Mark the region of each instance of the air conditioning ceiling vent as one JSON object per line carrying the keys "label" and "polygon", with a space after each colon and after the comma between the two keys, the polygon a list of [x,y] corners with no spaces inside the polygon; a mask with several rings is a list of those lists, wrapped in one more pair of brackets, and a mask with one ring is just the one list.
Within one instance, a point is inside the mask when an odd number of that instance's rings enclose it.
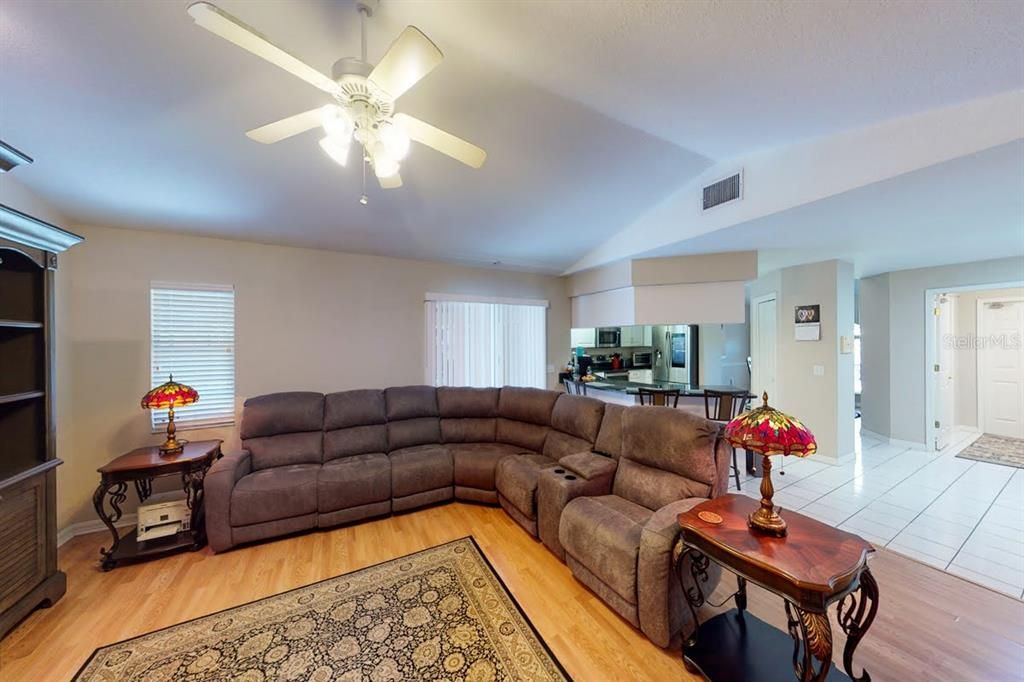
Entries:
{"label": "air conditioning ceiling vent", "polygon": [[742,198],[742,171],[713,183],[703,188],[703,210],[706,211],[710,209],[732,201],[738,200]]}

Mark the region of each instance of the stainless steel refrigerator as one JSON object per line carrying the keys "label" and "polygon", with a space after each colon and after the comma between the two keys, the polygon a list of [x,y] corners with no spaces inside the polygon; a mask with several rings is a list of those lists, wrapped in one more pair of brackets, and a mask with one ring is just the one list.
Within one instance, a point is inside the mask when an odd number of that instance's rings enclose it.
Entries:
{"label": "stainless steel refrigerator", "polygon": [[656,381],[666,381],[689,384],[695,387],[699,382],[698,355],[698,325],[654,325],[652,330],[654,354],[653,363],[653,376]]}

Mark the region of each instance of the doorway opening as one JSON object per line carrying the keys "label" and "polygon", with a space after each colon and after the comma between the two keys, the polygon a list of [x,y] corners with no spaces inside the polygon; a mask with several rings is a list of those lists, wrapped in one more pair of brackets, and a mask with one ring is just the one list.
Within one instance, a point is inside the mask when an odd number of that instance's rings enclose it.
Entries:
{"label": "doorway opening", "polygon": [[930,289],[926,291],[926,376],[926,428],[928,449],[940,451],[949,446],[957,432],[987,433],[1013,438],[1024,438],[1024,282]]}

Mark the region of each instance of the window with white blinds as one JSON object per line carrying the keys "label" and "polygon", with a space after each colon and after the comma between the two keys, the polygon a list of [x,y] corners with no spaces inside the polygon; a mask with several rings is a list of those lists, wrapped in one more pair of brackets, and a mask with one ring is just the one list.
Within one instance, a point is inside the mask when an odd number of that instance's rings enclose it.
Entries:
{"label": "window with white blinds", "polygon": [[428,294],[426,304],[427,382],[436,386],[498,387],[508,385],[544,388],[546,384],[546,301],[512,302],[491,301],[486,299],[460,300]]}
{"label": "window with white blinds", "polygon": [[[195,388],[199,394],[199,402],[175,409],[175,422],[179,427],[194,428],[234,423],[235,381],[234,331],[234,289],[228,286],[153,283],[151,287],[151,386],[157,386],[167,381],[170,374],[176,381]],[[167,410],[151,410],[153,429],[158,430],[167,424]]]}

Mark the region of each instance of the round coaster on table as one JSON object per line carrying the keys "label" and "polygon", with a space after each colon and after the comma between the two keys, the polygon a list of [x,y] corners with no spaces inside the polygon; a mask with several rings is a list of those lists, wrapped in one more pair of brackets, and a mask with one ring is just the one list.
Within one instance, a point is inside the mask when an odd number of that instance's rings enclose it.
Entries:
{"label": "round coaster on table", "polygon": [[702,511],[698,513],[698,517],[703,521],[713,524],[718,524],[722,522],[722,517],[714,512],[706,511]]}

